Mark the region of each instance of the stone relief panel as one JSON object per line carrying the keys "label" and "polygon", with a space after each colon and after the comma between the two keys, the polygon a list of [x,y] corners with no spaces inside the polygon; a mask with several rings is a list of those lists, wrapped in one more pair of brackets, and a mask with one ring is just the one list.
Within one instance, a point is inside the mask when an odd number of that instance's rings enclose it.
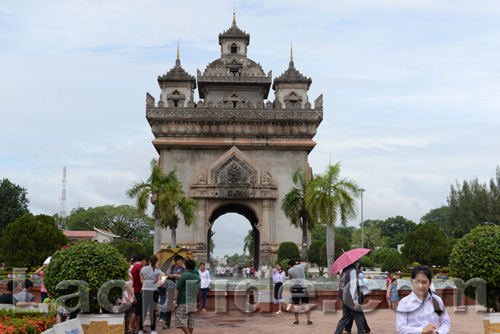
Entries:
{"label": "stone relief panel", "polygon": [[199,171],[191,182],[189,196],[193,198],[221,198],[232,199],[236,198],[255,199],[278,199],[277,186],[271,174],[267,171],[261,172],[259,168],[252,163],[242,152],[235,147],[233,147],[214,163],[209,167],[208,172],[204,170]]}
{"label": "stone relief panel", "polygon": [[257,175],[257,171],[248,164],[235,155],[233,155],[223,163],[217,167],[213,171],[213,178],[215,186],[225,186],[229,185],[234,186],[242,186],[251,187],[255,185],[255,180]]}

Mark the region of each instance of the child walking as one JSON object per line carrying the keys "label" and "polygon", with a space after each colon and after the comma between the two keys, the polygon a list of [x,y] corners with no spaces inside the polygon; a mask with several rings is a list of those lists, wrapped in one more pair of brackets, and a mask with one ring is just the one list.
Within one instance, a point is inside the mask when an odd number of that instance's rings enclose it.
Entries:
{"label": "child walking", "polygon": [[391,307],[394,311],[395,310],[397,309],[399,304],[400,298],[398,293],[397,280],[396,278],[393,278],[391,282],[390,296],[391,302]]}

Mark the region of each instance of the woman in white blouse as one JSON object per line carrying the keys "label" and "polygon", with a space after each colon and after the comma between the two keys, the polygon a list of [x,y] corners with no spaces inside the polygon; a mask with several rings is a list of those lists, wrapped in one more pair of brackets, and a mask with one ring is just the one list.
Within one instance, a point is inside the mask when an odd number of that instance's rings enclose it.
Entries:
{"label": "woman in white blouse", "polygon": [[413,269],[411,278],[413,289],[412,293],[401,300],[397,309],[397,330],[398,334],[431,334],[435,333],[444,334],[449,334],[451,323],[445,306],[441,298],[433,293],[430,288],[432,281],[432,274],[430,269],[425,266],[417,266]]}
{"label": "woman in white blouse", "polygon": [[211,280],[210,276],[210,272],[205,268],[205,263],[201,262],[199,266],[199,273],[201,281],[200,286],[200,292],[202,299],[202,312],[206,312],[205,308],[207,295],[210,288]]}
{"label": "woman in white blouse", "polygon": [[278,304],[278,310],[275,314],[281,314],[282,312],[282,306],[285,302],[282,297],[282,290],[283,290],[282,286],[284,282],[285,278],[285,272],[283,271],[280,263],[276,263],[276,270],[273,272],[272,277],[275,284],[274,291],[274,304]]}

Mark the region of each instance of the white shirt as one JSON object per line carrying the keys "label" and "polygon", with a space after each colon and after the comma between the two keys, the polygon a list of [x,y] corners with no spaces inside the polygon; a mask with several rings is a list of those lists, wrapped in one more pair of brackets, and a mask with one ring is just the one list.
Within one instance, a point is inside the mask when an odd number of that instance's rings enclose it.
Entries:
{"label": "white shirt", "polygon": [[425,327],[430,323],[434,323],[438,329],[434,330],[440,334],[448,334],[449,332],[451,323],[445,306],[442,300],[439,296],[433,294],[440,307],[443,312],[440,317],[434,310],[432,302],[432,298],[429,293],[423,303],[413,291],[411,294],[403,298],[400,302],[397,311],[397,318],[396,322],[398,334],[420,334]]}
{"label": "white shirt", "polygon": [[202,289],[209,288],[211,283],[211,281],[210,274],[208,270],[203,271],[205,272],[199,271],[201,282],[200,288]]}
{"label": "white shirt", "polygon": [[284,283],[285,277],[285,273],[282,269],[281,273],[277,271],[274,272],[272,276],[274,282],[277,283]]}

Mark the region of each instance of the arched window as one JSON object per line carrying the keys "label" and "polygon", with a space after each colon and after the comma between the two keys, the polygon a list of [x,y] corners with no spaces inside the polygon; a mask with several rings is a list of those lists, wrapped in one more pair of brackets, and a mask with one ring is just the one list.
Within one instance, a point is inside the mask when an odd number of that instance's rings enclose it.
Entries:
{"label": "arched window", "polygon": [[231,52],[232,54],[236,54],[237,52],[237,46],[234,42],[231,46]]}

